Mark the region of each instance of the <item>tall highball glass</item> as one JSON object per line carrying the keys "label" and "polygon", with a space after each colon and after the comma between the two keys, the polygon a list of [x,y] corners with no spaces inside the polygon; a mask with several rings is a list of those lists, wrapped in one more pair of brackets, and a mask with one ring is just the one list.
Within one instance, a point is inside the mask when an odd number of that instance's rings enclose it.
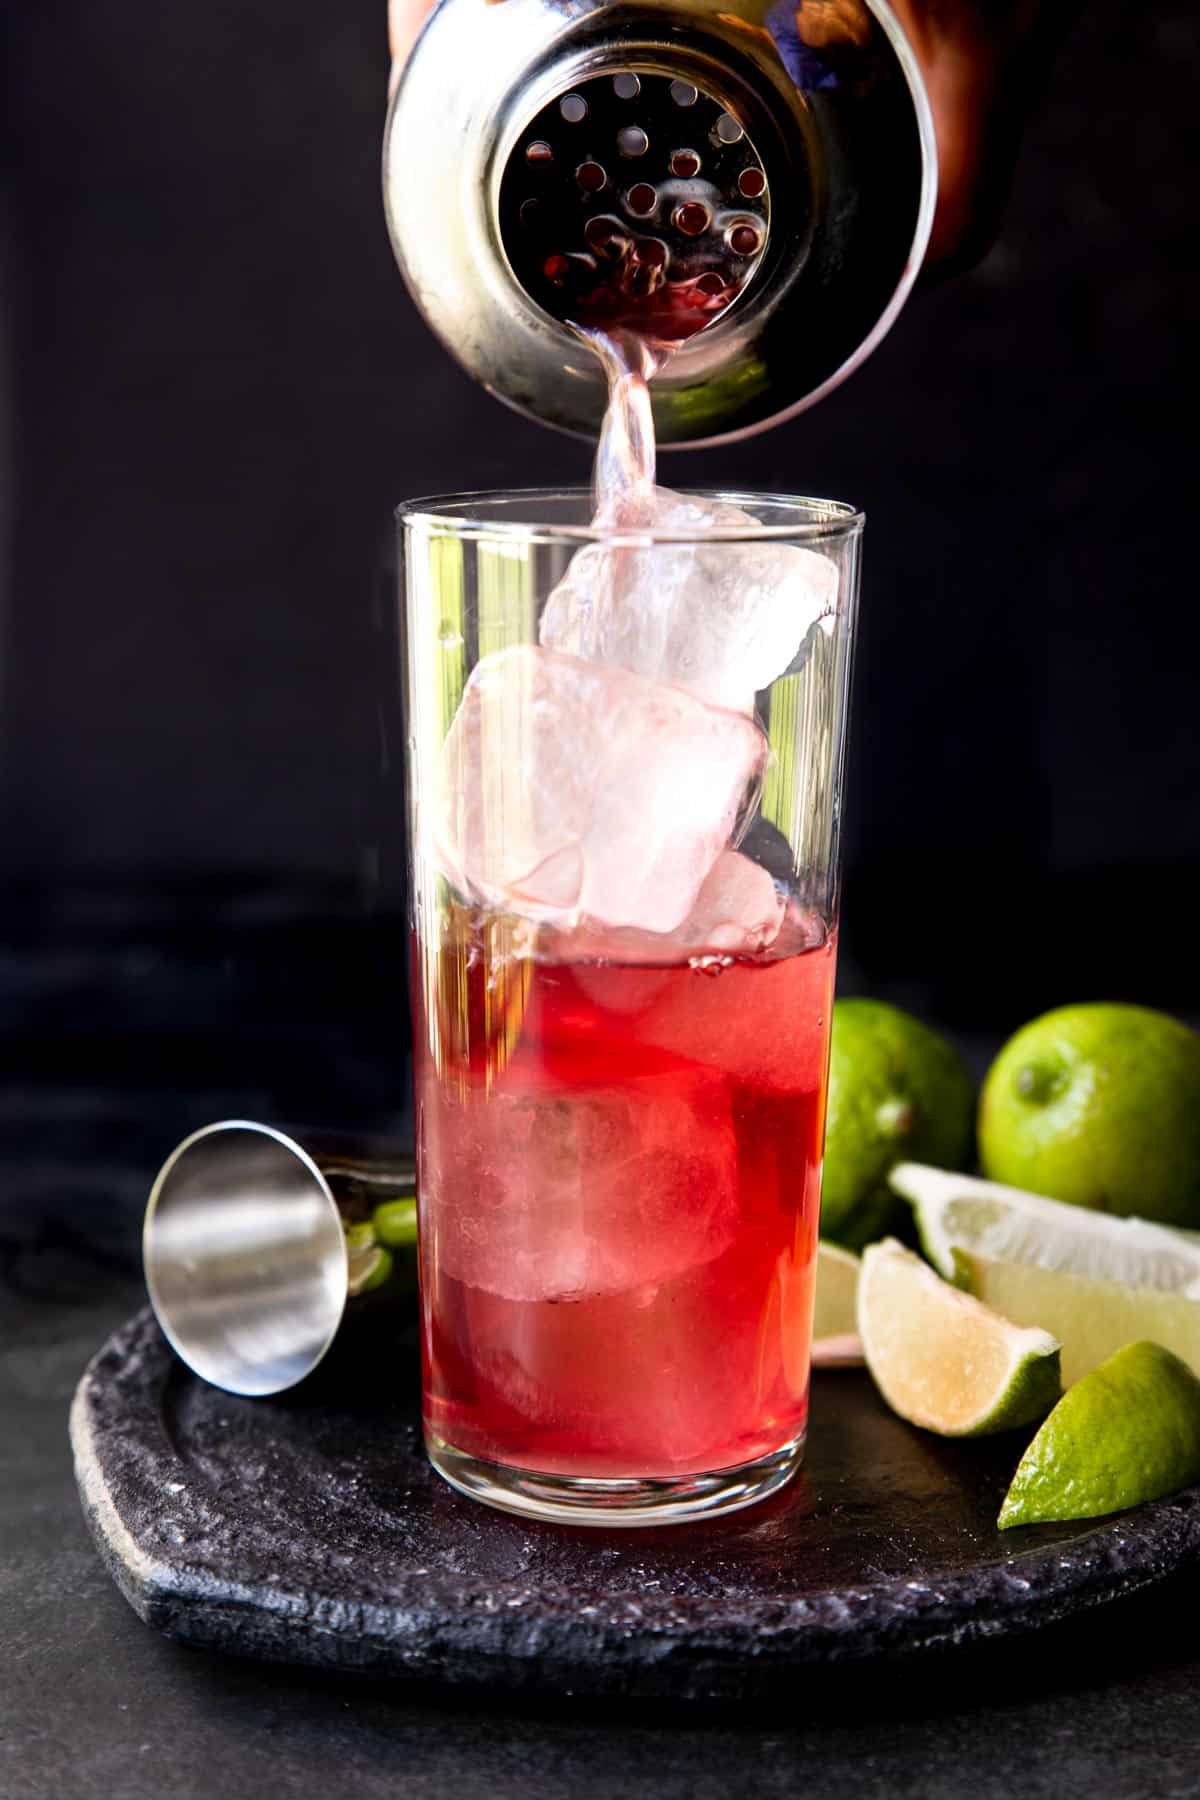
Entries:
{"label": "tall highball glass", "polygon": [[590,525],[586,491],[459,495],[400,508],[406,709],[425,1433],[433,1466],[464,1493],[518,1514],[604,1526],[663,1523],[740,1508],[779,1488],[800,1465],[804,1445],[830,1021],[837,939],[839,817],[862,517],[840,502],[741,494],[679,499],[668,528],[606,532]]}

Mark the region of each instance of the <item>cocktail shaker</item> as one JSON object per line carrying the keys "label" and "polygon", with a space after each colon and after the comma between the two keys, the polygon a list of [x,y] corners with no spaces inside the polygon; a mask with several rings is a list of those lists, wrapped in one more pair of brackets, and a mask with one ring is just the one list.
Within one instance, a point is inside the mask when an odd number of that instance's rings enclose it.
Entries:
{"label": "cocktail shaker", "polygon": [[595,436],[607,401],[603,374],[573,327],[628,329],[672,352],[651,387],[657,441],[664,444],[715,443],[760,430],[811,405],[841,382],[885,335],[916,278],[930,231],[937,187],[932,117],[911,48],[884,0],[441,0],[414,47],[389,109],[384,156],[385,209],[397,259],[419,309],[467,370],[506,403],[549,424]]}

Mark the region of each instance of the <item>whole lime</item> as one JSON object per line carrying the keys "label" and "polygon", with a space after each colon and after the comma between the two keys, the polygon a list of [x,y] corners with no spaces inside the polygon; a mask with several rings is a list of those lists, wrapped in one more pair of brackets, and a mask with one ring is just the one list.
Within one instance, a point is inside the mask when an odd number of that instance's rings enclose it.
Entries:
{"label": "whole lime", "polygon": [[991,1179],[1084,1207],[1186,1227],[1200,1227],[1200,1034],[1168,1015],[1141,1007],[1108,1003],[1068,1006],[1048,1013],[1021,1029],[1003,1048],[986,1076],[980,1104],[979,1141],[982,1169]]}
{"label": "whole lime", "polygon": [[826,1137],[822,1184],[821,1235],[855,1249],[882,1235],[896,1211],[898,1202],[885,1183],[890,1168],[900,1160],[916,1160],[959,1170],[966,1165],[973,1147],[974,1086],[963,1062],[946,1039],[909,1014],[886,1003],[864,998],[837,1001],[833,1009]]}

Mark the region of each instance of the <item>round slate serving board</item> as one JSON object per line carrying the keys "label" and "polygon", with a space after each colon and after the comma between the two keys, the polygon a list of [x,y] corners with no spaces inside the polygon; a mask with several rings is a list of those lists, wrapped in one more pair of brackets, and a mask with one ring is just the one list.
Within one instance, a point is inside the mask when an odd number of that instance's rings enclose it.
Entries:
{"label": "round slate serving board", "polygon": [[997,1533],[993,1522],[1024,1437],[951,1444],[908,1428],[885,1409],[859,1370],[815,1375],[807,1471],[788,1490],[755,1508],[696,1526],[617,1532],[530,1525],[460,1497],[433,1474],[422,1453],[412,1328],[384,1312],[348,1333],[305,1386],[274,1401],[241,1400],[206,1386],[177,1362],[147,1310],[114,1334],[82,1377],[71,1417],[77,1476],[86,1516],[114,1578],[141,1618],[179,1640],[252,1656],[436,1681],[628,1696],[746,1698],[795,1691],[796,1671],[903,1655],[1031,1629],[1160,1579],[1200,1548],[1200,1489],[1106,1521]]}

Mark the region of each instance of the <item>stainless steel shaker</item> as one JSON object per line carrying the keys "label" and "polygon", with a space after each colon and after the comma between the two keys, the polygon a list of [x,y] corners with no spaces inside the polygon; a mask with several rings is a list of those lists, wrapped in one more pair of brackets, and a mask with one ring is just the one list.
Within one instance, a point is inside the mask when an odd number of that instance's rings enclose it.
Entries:
{"label": "stainless steel shaker", "polygon": [[664,444],[706,444],[748,435],[812,405],[853,371],[889,329],[917,275],[930,231],[937,188],[931,113],[910,47],[885,0],[441,0],[415,45],[389,110],[383,159],[388,226],[403,275],[424,317],[470,373],[514,408],[576,433],[597,434],[607,395],[601,371],[571,325],[633,329],[674,349],[651,389],[657,438]]}

